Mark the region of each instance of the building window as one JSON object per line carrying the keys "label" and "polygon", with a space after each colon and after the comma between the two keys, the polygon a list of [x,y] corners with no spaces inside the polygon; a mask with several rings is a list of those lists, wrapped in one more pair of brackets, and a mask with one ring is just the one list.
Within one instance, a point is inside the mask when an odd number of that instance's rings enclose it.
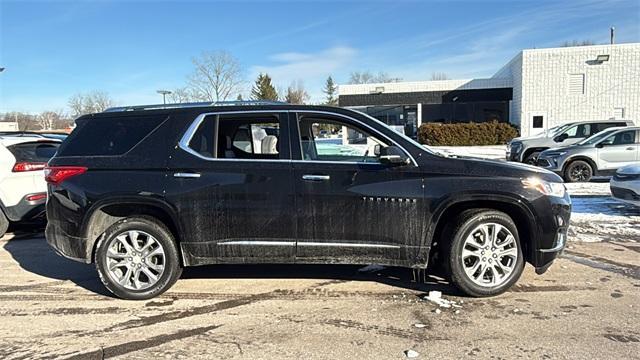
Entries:
{"label": "building window", "polygon": [[585,93],[585,74],[570,74],[569,77],[569,93],[571,94],[575,94],[580,95]]}
{"label": "building window", "polygon": [[543,116],[533,116],[533,128],[543,128]]}
{"label": "building window", "polygon": [[624,111],[625,109],[621,107],[619,108],[614,108],[614,119],[624,119],[625,112]]}

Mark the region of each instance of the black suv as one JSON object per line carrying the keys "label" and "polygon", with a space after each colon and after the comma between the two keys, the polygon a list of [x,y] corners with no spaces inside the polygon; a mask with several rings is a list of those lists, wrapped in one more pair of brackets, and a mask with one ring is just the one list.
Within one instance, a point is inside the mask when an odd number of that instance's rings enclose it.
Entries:
{"label": "black suv", "polygon": [[88,263],[94,262],[104,285],[117,296],[129,299],[147,299],[166,291],[180,276],[182,267],[226,263],[267,263],[380,264],[425,269],[430,261],[447,269],[451,281],[470,296],[488,296],[503,292],[518,280],[526,261],[532,264],[541,275],[564,247],[572,204],[560,177],[548,171],[522,164],[443,156],[390,129],[385,124],[362,113],[333,107],[260,104],[219,105],[158,106],[123,108],[78,118],[76,128],[48,164],[47,240],[62,256]]}

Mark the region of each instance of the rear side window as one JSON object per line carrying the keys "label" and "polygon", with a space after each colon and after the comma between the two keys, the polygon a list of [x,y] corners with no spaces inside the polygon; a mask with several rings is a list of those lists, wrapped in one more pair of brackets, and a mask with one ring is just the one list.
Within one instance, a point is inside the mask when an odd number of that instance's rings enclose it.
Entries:
{"label": "rear side window", "polygon": [[595,130],[594,134],[609,128],[614,127],[619,127],[626,126],[626,124],[624,123],[616,122],[610,123],[612,122],[608,122],[606,123],[598,123],[596,127],[596,132]]}
{"label": "rear side window", "polygon": [[160,116],[130,116],[98,118],[90,119],[73,131],[65,143],[60,149],[59,156],[114,156],[121,155],[129,151],[164,121],[167,117],[165,114]]}
{"label": "rear side window", "polygon": [[43,163],[48,162],[50,158],[54,155],[60,145],[59,143],[49,142],[32,142],[28,143],[23,143],[12,145],[6,148],[16,157],[16,162]]}

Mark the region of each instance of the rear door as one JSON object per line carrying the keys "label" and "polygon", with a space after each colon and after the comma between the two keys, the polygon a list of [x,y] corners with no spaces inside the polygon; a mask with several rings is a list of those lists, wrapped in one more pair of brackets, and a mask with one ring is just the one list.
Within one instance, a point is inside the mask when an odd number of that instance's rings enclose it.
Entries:
{"label": "rear door", "polygon": [[614,170],[620,167],[634,163],[638,161],[638,146],[638,130],[623,130],[625,131],[620,131],[608,137],[601,142],[601,147],[598,148],[599,169],[603,170]]}
{"label": "rear door", "polygon": [[414,162],[401,166],[393,166],[380,163],[375,153],[376,145],[386,146],[393,144],[387,137],[355,119],[324,113],[302,112],[292,116],[292,131],[293,175],[296,197],[296,214],[298,234],[296,262],[405,264],[417,251],[424,233],[424,223],[420,214],[424,214],[422,175]]}
{"label": "rear door", "polygon": [[184,236],[181,244],[186,261],[191,265],[222,262],[292,262],[295,254],[295,234],[293,186],[291,179],[291,170],[287,112],[248,112],[241,114],[217,114],[201,115],[187,132],[172,156],[166,198],[176,207]]}

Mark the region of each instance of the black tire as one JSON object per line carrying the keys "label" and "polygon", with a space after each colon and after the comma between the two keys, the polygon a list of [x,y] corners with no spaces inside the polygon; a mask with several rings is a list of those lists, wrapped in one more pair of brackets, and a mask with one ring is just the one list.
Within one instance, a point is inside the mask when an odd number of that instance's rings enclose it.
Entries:
{"label": "black tire", "polygon": [[2,238],[6,233],[8,229],[9,225],[9,221],[2,210],[0,210],[0,238]]}
{"label": "black tire", "polygon": [[577,160],[572,162],[565,168],[564,175],[564,180],[567,182],[589,182],[593,175],[593,169],[589,163],[581,160]]}
{"label": "black tire", "polygon": [[[448,230],[444,232],[445,236],[449,236],[452,240],[450,245],[445,253],[448,273],[451,282],[466,294],[475,297],[481,297],[494,296],[502,293],[508,289],[517,282],[521,275],[524,267],[524,259],[517,228],[515,224],[511,218],[503,212],[487,209],[472,209],[464,212],[453,222],[448,226]],[[494,286],[476,284],[467,274],[464,269],[462,254],[465,244],[465,240],[476,227],[486,223],[495,223],[501,225],[505,228],[510,231],[514,238],[517,249],[517,258],[512,265],[512,272],[499,284]],[[495,269],[491,269],[492,275]]]}
{"label": "black tire", "polygon": [[537,165],[537,160],[541,152],[539,151],[535,151],[527,155],[523,162],[527,164],[533,165]]}
{"label": "black tire", "polygon": [[[180,277],[182,270],[179,261],[179,252],[174,237],[164,224],[151,217],[138,216],[123,219],[108,228],[98,242],[95,253],[95,263],[101,281],[108,290],[119,298],[133,300],[143,300],[152,298],[161,294],[170,288]],[[108,260],[106,255],[109,248],[116,241],[116,237],[124,233],[132,230],[144,232],[154,237],[157,242],[161,245],[164,252],[164,270],[155,283],[148,288],[140,290],[129,289],[117,282],[109,273],[107,267]]]}

